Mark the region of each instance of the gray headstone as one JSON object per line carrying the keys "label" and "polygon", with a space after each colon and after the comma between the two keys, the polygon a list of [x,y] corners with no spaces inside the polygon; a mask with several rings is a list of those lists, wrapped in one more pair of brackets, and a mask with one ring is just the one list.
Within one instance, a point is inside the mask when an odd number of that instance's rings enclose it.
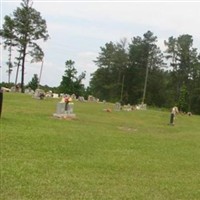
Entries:
{"label": "gray headstone", "polygon": [[65,103],[63,103],[59,102],[58,104],[57,102],[56,113],[59,114],[64,114],[65,112]]}
{"label": "gray headstone", "polygon": [[77,116],[73,113],[74,105],[73,103],[68,103],[67,106],[65,102],[60,102],[58,103],[57,104],[56,109],[56,113],[53,114],[54,117],[63,118],[74,118]]}
{"label": "gray headstone", "polygon": [[120,111],[121,109],[121,105],[118,101],[115,105],[115,111]]}

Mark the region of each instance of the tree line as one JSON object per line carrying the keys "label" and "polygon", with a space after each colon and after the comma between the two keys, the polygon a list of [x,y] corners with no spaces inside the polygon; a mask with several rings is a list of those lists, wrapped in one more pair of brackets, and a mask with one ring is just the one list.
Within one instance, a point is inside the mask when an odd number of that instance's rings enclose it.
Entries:
{"label": "tree line", "polygon": [[124,39],[116,43],[110,42],[101,47],[99,55],[95,61],[98,68],[92,75],[90,83],[91,90],[95,96],[101,99],[105,99],[112,102],[120,101],[123,104],[136,104],[145,103],[151,106],[162,107],[171,107],[175,105],[178,106],[181,111],[185,112],[189,111],[200,114],[200,55],[196,48],[193,47],[193,37],[187,34],[181,35],[176,38],[172,36],[164,42],[166,49],[163,53],[157,45],[157,38],[151,31],[147,31],[142,37],[138,36],[132,38],[130,44]]}

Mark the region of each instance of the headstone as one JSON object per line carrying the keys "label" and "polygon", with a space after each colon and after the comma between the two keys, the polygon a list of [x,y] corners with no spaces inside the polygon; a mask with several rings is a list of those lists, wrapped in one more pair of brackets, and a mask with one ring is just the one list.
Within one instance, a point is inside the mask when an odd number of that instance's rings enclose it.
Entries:
{"label": "headstone", "polygon": [[53,98],[59,98],[59,94],[55,93],[52,94]]}
{"label": "headstone", "polygon": [[56,110],[56,114],[65,114],[65,103],[63,102],[64,103],[60,102],[58,104],[57,102]]}
{"label": "headstone", "polygon": [[131,111],[132,109],[132,107],[129,103],[128,105],[124,105],[123,108],[123,110],[127,111]]}
{"label": "headstone", "polygon": [[147,109],[147,105],[142,103],[140,107],[141,107],[141,110],[146,110]]}
{"label": "headstone", "polygon": [[121,109],[121,105],[118,101],[115,105],[115,111],[120,111]]}
{"label": "headstone", "polygon": [[88,101],[91,102],[95,102],[96,100],[96,98],[94,96],[90,95],[88,97]]}
{"label": "headstone", "polygon": [[75,103],[72,102],[68,103],[67,107],[67,111],[65,111],[69,114],[73,114],[73,108],[74,104]]}
{"label": "headstone", "polygon": [[20,84],[16,84],[18,85],[12,86],[10,90],[12,91],[10,92],[21,92],[21,88]]}
{"label": "headstone", "polygon": [[53,97],[53,94],[51,90],[50,90],[46,93],[46,97]]}
{"label": "headstone", "polygon": [[34,91],[30,88],[26,88],[25,90],[25,94],[28,94],[33,95],[34,93]]}
{"label": "headstone", "polygon": [[74,118],[77,116],[73,113],[74,109],[74,103],[72,102],[67,102],[69,103],[64,102],[63,98],[61,101],[62,102],[57,103],[56,109],[56,113],[53,114],[54,117],[61,118]]}
{"label": "headstone", "polygon": [[44,99],[45,95],[45,94],[44,90],[40,89],[36,89],[34,94],[33,97],[37,99],[42,99],[40,100]]}
{"label": "headstone", "polygon": [[78,99],[80,102],[85,102],[85,100],[83,96],[79,96]]}
{"label": "headstone", "polygon": [[76,100],[76,95],[74,94],[71,95],[72,100]]}
{"label": "headstone", "polygon": [[147,109],[147,105],[142,103],[143,104],[136,105],[135,109],[136,107],[136,110],[146,110]]}
{"label": "headstone", "polygon": [[5,87],[1,87],[1,90],[5,92],[10,92],[12,90],[10,89]]}

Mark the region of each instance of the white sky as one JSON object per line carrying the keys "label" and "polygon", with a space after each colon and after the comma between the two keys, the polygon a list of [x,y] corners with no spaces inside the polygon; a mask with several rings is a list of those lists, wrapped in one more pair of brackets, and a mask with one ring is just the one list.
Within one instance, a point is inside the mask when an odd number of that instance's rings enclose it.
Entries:
{"label": "white sky", "polygon": [[[158,38],[158,45],[164,50],[164,40],[168,40],[169,36],[177,37],[183,34],[188,34],[192,35],[194,40],[193,47],[200,49],[200,1],[128,1],[75,1],[70,1],[64,0],[62,1],[34,0],[33,7],[40,12],[42,17],[46,20],[50,39],[45,42],[40,43],[45,54],[43,70],[41,81],[41,85],[57,86],[60,84],[65,68],[65,61],[70,59],[75,61],[75,67],[78,72],[78,76],[81,72],[86,71],[86,78],[83,82],[87,87],[90,79],[90,74],[94,72],[97,68],[93,62],[97,57],[101,47],[111,41],[115,43],[120,41],[123,38],[127,38],[128,42],[135,36],[141,36],[149,30],[153,32]],[[4,15],[11,15],[16,8],[20,6],[20,1],[0,0],[1,12],[1,29],[4,22]],[[39,75],[41,63],[31,64],[27,61],[25,73],[25,83],[28,83],[32,78],[34,73]],[[1,81],[8,81],[7,69],[8,51],[3,49],[1,44]],[[11,75],[11,82],[15,82],[16,69],[14,69]],[[19,83],[21,78],[19,75],[18,81]]]}

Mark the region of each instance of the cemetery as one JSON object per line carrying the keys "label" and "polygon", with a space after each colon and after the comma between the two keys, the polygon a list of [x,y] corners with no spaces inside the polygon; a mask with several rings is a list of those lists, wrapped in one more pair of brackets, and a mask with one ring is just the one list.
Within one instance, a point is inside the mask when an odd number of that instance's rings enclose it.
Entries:
{"label": "cemetery", "polygon": [[[199,15],[197,2],[186,2],[185,6],[169,2],[150,4],[145,2],[130,1],[125,3],[121,1],[110,1],[104,5],[105,1],[94,2],[89,0],[83,4],[79,2],[63,1],[43,1],[29,0],[9,1],[3,0],[1,4],[2,25],[0,29],[1,49],[0,118],[1,160],[0,164],[1,174],[0,200],[127,200],[196,200],[200,198],[200,63],[198,21]],[[187,23],[186,19],[192,23]]]}
{"label": "cemetery", "polygon": [[[1,199],[126,199],[179,199],[186,200],[199,198],[199,176],[200,128],[199,123],[200,117],[196,115],[183,114],[177,115],[175,126],[168,126],[170,110],[158,110],[150,108],[144,110],[138,109],[128,110],[132,107],[127,104],[123,109],[119,103],[97,102],[73,100],[73,104],[66,111],[64,97],[57,98],[46,98],[42,100],[37,100],[28,94],[9,92],[4,92],[2,110],[0,122],[1,126]],[[75,115],[75,120],[55,120],[61,118],[53,115]],[[111,108],[112,112],[102,112],[107,108]]]}

